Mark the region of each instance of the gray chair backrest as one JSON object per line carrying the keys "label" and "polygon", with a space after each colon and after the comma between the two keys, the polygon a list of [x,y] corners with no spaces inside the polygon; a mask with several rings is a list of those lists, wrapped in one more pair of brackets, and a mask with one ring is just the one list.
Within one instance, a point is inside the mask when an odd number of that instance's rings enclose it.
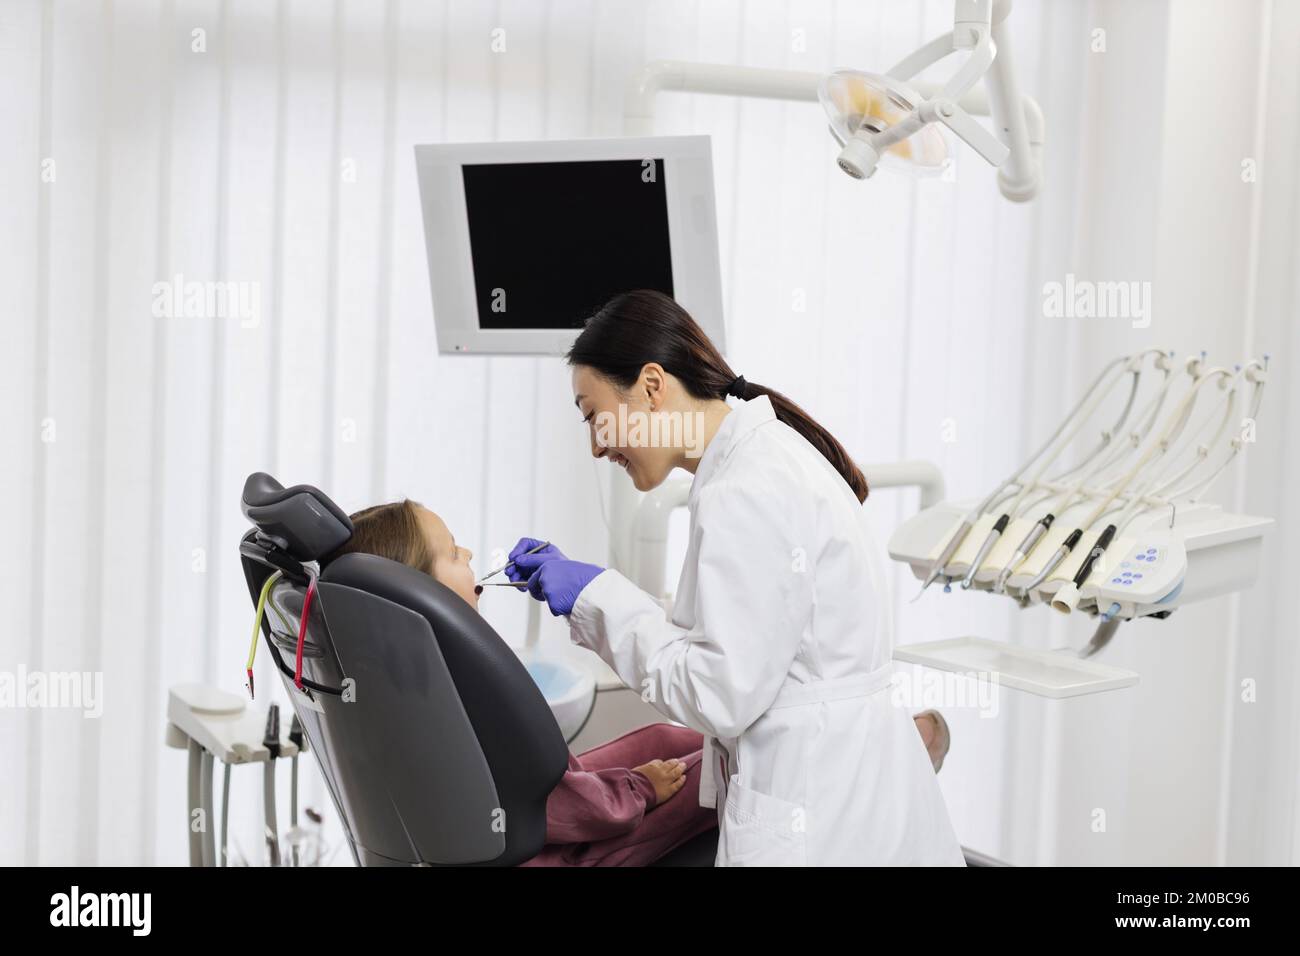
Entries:
{"label": "gray chair backrest", "polygon": [[465,601],[424,573],[375,555],[352,553],[329,562],[320,576],[303,653],[304,694],[291,680],[306,581],[301,565],[331,553],[352,531],[345,515],[310,485],[284,489],[266,475],[251,476],[243,504],[258,524],[241,541],[241,557],[251,596],[255,602],[268,576],[278,569],[285,575],[273,586],[262,631],[347,831],[355,859],[361,865],[519,864],[536,854],[545,842],[545,801],[567,767],[567,747],[549,707],[517,656]]}

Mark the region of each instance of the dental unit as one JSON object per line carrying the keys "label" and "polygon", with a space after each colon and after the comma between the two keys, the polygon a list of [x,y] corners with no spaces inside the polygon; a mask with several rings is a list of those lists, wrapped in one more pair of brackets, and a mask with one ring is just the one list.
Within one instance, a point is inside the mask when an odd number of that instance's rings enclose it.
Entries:
{"label": "dental unit", "polygon": [[[1227,513],[1201,498],[1251,440],[1232,426],[1256,422],[1267,377],[1267,356],[1231,368],[1208,367],[1204,354],[1189,358],[1177,373],[1170,353],[1150,350],[1109,362],[1042,446],[972,509],[946,501],[918,513],[899,528],[889,543],[891,556],[910,565],[925,588],[942,578],[947,592],[954,580],[964,588],[1009,595],[1023,608],[1045,602],[1058,612],[1097,615],[1104,624],[1144,617],[1164,618],[1181,605],[1246,587],[1256,576],[1263,534],[1272,519]],[[1056,466],[1127,377],[1131,377],[1119,416],[1083,456],[1063,470]],[[1138,399],[1152,373],[1162,377],[1140,404]],[[1130,417],[1134,424],[1124,441],[1114,440]]]}

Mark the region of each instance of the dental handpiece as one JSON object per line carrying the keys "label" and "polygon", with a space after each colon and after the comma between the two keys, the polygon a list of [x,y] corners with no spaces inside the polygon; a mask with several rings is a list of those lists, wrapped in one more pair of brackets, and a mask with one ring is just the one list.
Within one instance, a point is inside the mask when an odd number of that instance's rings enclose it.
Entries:
{"label": "dental handpiece", "polygon": [[1073,580],[1074,587],[1081,589],[1091,574],[1096,562],[1103,556],[1117,530],[1115,524],[1109,524],[1103,531],[1088,556],[1080,567]]}
{"label": "dental handpiece", "polygon": [[1010,560],[999,573],[995,586],[995,592],[1004,593],[1006,582],[1013,572],[1015,567],[1029,555],[1042,537],[1050,528],[1054,520],[1054,515],[1049,513],[1035,524],[1018,547]]}
{"label": "dental handpiece", "polygon": [[996,522],[980,548],[971,564],[966,576],[961,583],[962,589],[969,589],[979,568],[1005,529],[1009,521],[1009,515],[1004,513]]}
{"label": "dental handpiece", "polygon": [[1026,586],[1025,591],[1026,596],[1041,585],[1060,565],[1071,552],[1081,538],[1083,531],[1079,528],[1075,528],[1069,535],[1037,576]]}
{"label": "dental handpiece", "polygon": [[1099,537],[1074,577],[1072,582],[1056,591],[1052,597],[1051,607],[1062,613],[1069,614],[1075,609],[1081,599],[1082,589],[1092,572],[1096,564],[1105,553],[1116,532],[1116,525],[1108,524]]}
{"label": "dental handpiece", "polygon": [[932,565],[930,570],[921,587],[921,592],[925,591],[940,575],[965,538],[972,526],[972,521],[968,518],[963,520],[957,531],[953,534],[944,550]]}

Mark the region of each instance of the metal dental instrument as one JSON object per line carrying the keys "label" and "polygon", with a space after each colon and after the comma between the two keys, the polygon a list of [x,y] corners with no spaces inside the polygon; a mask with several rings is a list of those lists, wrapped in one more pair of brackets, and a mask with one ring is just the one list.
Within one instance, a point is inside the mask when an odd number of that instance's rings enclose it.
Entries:
{"label": "metal dental instrument", "polygon": [[1076,528],[1069,535],[1041,571],[1025,588],[1026,597],[1040,586],[1061,564],[1077,544],[1082,535],[1082,529]]}
{"label": "metal dental instrument", "polygon": [[478,585],[478,587],[490,587],[494,586],[503,587],[510,587],[518,589],[523,589],[528,587],[528,582],[524,581],[519,582],[494,582]]}
{"label": "metal dental instrument", "polygon": [[1009,516],[1004,513],[996,522],[971,564],[966,576],[961,583],[962,589],[969,589],[979,568],[1004,531],[1009,521]]}
{"label": "metal dental instrument", "polygon": [[[481,585],[490,578],[512,566],[516,563],[514,559],[481,577],[477,583]],[[540,551],[549,546],[550,542],[546,541],[525,552],[524,555],[532,554]]]}
{"label": "metal dental instrument", "polygon": [[1075,575],[1068,589],[1063,589],[1055,594],[1051,602],[1051,608],[1067,614],[1073,610],[1078,599],[1077,596],[1090,576],[1096,564],[1104,555],[1116,532],[1116,525],[1110,524],[1104,529]]}
{"label": "metal dental instrument", "polygon": [[1027,557],[1042,537],[1050,528],[1054,520],[1054,514],[1048,513],[1036,523],[1016,550],[1011,559],[1003,568],[998,575],[994,589],[997,593],[1004,593],[1006,582],[1017,565]]}
{"label": "metal dental instrument", "polygon": [[1090,576],[1097,561],[1104,555],[1112,540],[1117,530],[1115,524],[1108,524],[1104,529],[1086,558],[1080,567],[1073,580],[1075,587],[1081,589]]}
{"label": "metal dental instrument", "polygon": [[971,519],[966,517],[951,538],[943,551],[933,564],[920,590],[912,600],[914,603],[935,579],[939,576],[961,544],[972,526]]}

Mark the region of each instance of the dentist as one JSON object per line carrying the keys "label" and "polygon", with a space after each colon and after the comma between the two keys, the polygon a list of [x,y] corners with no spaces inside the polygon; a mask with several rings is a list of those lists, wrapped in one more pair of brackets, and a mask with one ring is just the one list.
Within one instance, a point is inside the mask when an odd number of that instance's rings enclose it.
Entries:
{"label": "dentist", "polygon": [[638,490],[654,489],[678,466],[695,474],[689,495],[690,537],[672,614],[615,570],[571,560],[554,547],[525,555],[539,541],[523,538],[512,551],[510,575],[570,622],[572,639],[593,650],[660,712],[706,736],[699,801],[719,808],[718,865],[962,865],[964,861],[928,756],[909,713],[891,701],[892,626],[889,605],[865,511],[866,480],[834,437],[784,396],[736,376],[694,320],[668,296],[641,290],[614,298],[587,322],[568,355],[577,407],[592,430],[592,453],[625,468]]}

